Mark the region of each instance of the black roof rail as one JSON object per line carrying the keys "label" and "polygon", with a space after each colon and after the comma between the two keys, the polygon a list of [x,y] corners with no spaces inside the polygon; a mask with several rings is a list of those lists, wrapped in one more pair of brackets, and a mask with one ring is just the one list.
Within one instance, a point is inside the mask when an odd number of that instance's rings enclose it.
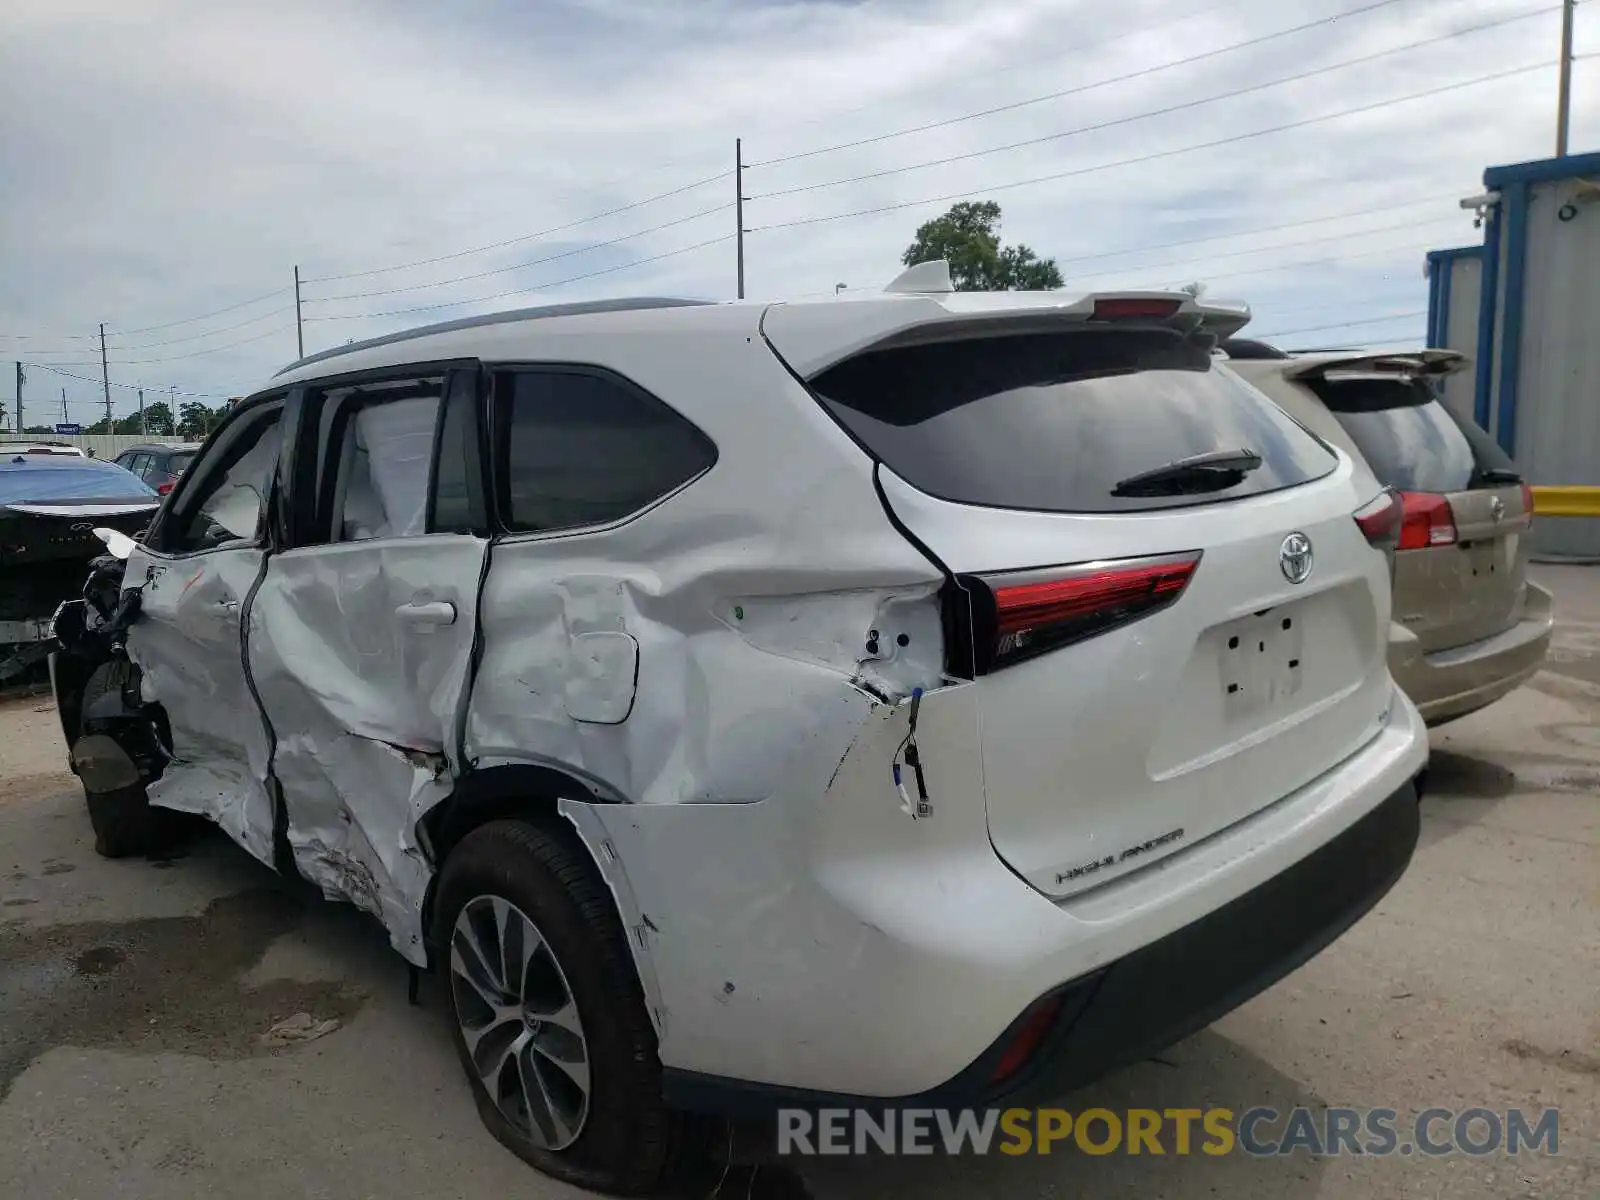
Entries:
{"label": "black roof rail", "polygon": [[1279,360],[1293,357],[1288,352],[1260,340],[1243,338],[1229,338],[1221,340],[1219,347],[1229,358],[1239,360]]}

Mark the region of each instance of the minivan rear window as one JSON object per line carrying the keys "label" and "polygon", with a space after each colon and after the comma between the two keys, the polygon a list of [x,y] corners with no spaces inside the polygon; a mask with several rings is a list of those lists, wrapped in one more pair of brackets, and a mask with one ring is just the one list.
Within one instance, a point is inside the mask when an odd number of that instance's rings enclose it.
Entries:
{"label": "minivan rear window", "polygon": [[[970,339],[871,351],[840,363],[809,381],[826,408],[873,455],[918,489],[951,501],[1001,508],[1062,512],[1124,512],[1218,503],[1296,486],[1330,473],[1338,460],[1323,444],[1237,375],[1216,363],[1206,345],[1165,329],[1093,329]],[[1218,490],[1129,495],[1113,494],[1120,481],[1193,455],[1243,449],[1260,456],[1260,466]]]}
{"label": "minivan rear window", "polygon": [[1474,487],[1485,470],[1514,471],[1513,463],[1493,439],[1473,423],[1457,416],[1438,400],[1428,383],[1407,377],[1338,376],[1307,381],[1358,447],[1381,483],[1400,490],[1437,493],[1464,491]]}

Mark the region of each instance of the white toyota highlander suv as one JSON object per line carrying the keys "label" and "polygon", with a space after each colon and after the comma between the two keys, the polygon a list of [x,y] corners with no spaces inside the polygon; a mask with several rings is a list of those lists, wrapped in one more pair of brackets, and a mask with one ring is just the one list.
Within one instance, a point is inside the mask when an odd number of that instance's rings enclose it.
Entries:
{"label": "white toyota highlander suv", "polygon": [[977,1104],[1060,1091],[1155,1051],[1226,1012],[1317,952],[1376,902],[1404,870],[1415,845],[1426,732],[1384,665],[1398,503],[1359,485],[1348,458],[1290,419],[1211,353],[1249,314],[1177,294],[952,294],[937,268],[917,267],[883,295],[802,303],[607,302],[476,317],[348,346],[296,362],[228,415],[147,529],[58,619],[57,697],[102,853],[144,852],[170,834],[171,809],[211,819],[256,858],[374,914],[406,960],[447,980],[449,1022],[485,1122],[508,1147],[554,1176],[612,1191],[645,1191],[663,1174],[682,1112],[754,1115],[786,1104]]}

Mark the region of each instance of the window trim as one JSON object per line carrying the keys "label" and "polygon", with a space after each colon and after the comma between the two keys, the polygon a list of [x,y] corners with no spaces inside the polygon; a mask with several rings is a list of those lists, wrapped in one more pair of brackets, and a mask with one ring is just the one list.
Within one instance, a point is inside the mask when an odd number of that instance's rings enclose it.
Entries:
{"label": "window trim", "polygon": [[[708,474],[720,460],[720,449],[709,433],[680,410],[616,369],[588,362],[535,360],[485,360],[483,365],[488,391],[487,450],[489,515],[497,540],[514,541],[547,540],[606,532],[632,523],[679,494]],[[609,521],[544,530],[517,529],[509,523],[509,483],[506,466],[509,456],[511,406],[499,393],[497,382],[501,373],[521,372],[586,376],[607,380],[651,405],[658,406],[693,430],[709,452],[706,465],[677,486],[622,517]]]}
{"label": "window trim", "polygon": [[[253,399],[248,409],[242,402],[208,437],[193,461],[204,471],[190,470],[183,475],[148,529],[144,544],[149,553],[167,560],[191,558],[218,552],[245,549],[270,549],[272,541],[272,515],[274,500],[281,487],[279,477],[283,464],[285,442],[280,442],[279,460],[269,476],[261,513],[254,536],[207,547],[174,549],[161,544],[169,528],[185,529],[195,515],[195,496],[211,478],[217,469],[215,465],[230,453],[242,430],[269,412],[277,412],[277,421],[285,436],[290,433],[292,393],[276,392]],[[213,448],[226,442],[213,461]]]}
{"label": "window trim", "polygon": [[439,413],[430,454],[429,477],[425,510],[425,534],[460,532],[439,529],[437,523],[440,470],[446,421],[455,408],[465,407],[465,471],[470,534],[489,538],[494,532],[490,517],[490,500],[484,464],[485,460],[486,403],[489,377],[480,364],[472,369],[452,369],[445,374]]}
{"label": "window trim", "polygon": [[[428,488],[428,527],[422,537],[434,533],[431,523],[438,437],[443,424],[444,404],[448,402],[451,378],[458,373],[470,376],[480,373],[481,365],[475,357],[398,363],[300,380],[288,386],[302,395],[292,484],[286,489],[285,528],[275,544],[278,550],[305,549],[356,544],[315,536],[319,500],[318,473],[330,469],[329,454],[333,441],[326,447],[320,445],[322,418],[327,391],[434,376],[444,377],[445,392],[441,398],[440,419],[436,422]],[[258,402],[259,396],[251,396],[237,407]],[[482,496],[484,484],[480,476],[475,485]],[[259,394],[264,396],[282,393],[282,388]],[[179,478],[188,479],[192,469]]]}

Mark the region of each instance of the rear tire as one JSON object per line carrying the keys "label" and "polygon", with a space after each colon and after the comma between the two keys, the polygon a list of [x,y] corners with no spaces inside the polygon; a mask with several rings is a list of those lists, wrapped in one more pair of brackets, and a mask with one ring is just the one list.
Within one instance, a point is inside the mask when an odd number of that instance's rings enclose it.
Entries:
{"label": "rear tire", "polygon": [[[105,792],[95,792],[84,786],[86,806],[95,836],[95,851],[103,857],[114,859],[135,856],[154,856],[174,848],[182,838],[184,831],[180,814],[150,806],[145,786],[140,784]],[[126,686],[133,668],[124,660],[114,660],[98,667],[86,682],[79,711],[90,712],[95,701]],[[79,736],[87,732],[80,720]]]}
{"label": "rear tire", "polygon": [[507,1148],[544,1173],[573,1185],[629,1196],[656,1190],[667,1171],[676,1123],[663,1101],[657,1042],[624,933],[608,890],[583,847],[570,832],[554,824],[499,819],[475,829],[456,846],[445,862],[437,894],[435,935],[448,992],[446,1010],[455,1044],[485,1127]]}

